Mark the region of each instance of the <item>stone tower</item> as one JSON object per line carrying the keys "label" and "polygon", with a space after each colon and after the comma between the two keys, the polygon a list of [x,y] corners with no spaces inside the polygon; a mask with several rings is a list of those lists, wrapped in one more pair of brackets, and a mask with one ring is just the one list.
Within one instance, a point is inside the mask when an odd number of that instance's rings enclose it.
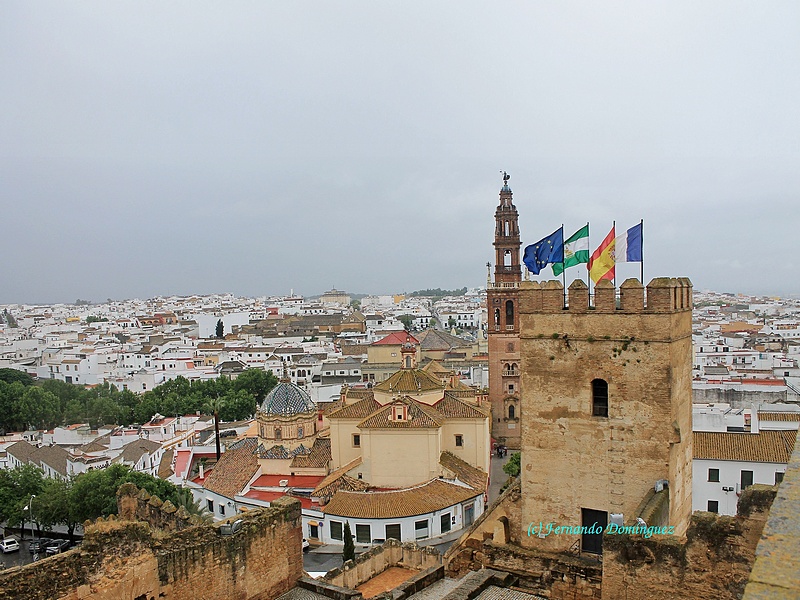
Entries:
{"label": "stone tower", "polygon": [[494,281],[487,281],[488,340],[489,370],[489,396],[492,412],[492,437],[499,443],[514,449],[519,448],[520,432],[520,366],[519,289],[522,278],[520,259],[520,239],[517,210],[513,203],[513,195],[508,183],[509,176],[504,173],[504,182],[500,192],[499,204],[495,212],[495,234],[494,238],[495,256]]}
{"label": "stone tower", "polygon": [[684,535],[691,515],[692,455],[691,397],[692,339],[692,286],[688,279],[656,278],[645,289],[637,279],[629,279],[621,285],[619,303],[612,283],[604,280],[597,285],[592,306],[586,284],[577,279],[569,287],[568,309],[564,307],[564,289],[559,281],[523,282],[519,291],[523,390],[521,499],[523,529],[533,524],[532,535],[523,532],[522,545],[561,551],[580,547],[583,551],[602,552],[602,536],[582,535],[582,531],[538,536],[537,526],[587,526],[608,521],[634,525],[649,499],[652,507],[654,486],[665,487],[666,493],[658,495],[659,511],[649,511],[650,525],[673,525],[675,535]]}

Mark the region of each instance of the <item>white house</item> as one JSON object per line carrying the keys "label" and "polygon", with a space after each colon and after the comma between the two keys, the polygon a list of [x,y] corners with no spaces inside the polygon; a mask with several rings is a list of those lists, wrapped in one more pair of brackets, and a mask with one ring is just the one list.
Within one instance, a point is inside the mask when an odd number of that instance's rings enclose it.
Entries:
{"label": "white house", "polygon": [[742,491],[752,484],[774,485],[781,482],[794,447],[797,430],[763,430],[757,433],[701,431],[694,431],[693,487],[692,491],[693,509],[735,516],[738,498]]}

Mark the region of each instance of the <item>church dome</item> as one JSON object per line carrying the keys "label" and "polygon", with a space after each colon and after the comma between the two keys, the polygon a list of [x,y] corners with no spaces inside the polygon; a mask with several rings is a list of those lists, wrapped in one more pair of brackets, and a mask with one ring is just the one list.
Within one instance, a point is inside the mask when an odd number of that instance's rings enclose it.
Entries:
{"label": "church dome", "polygon": [[279,415],[288,416],[316,411],[317,407],[310,397],[309,394],[297,386],[287,381],[282,381],[267,394],[260,408],[260,412],[269,415]]}

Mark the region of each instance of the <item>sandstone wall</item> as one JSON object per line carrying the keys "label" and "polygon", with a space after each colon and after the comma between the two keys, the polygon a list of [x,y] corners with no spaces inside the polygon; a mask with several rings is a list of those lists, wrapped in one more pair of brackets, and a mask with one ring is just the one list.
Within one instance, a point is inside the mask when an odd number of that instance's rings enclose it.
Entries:
{"label": "sandstone wall", "polygon": [[353,561],[348,561],[341,567],[328,572],[324,578],[324,582],[338,586],[353,589],[389,568],[395,566],[405,567],[422,571],[442,565],[442,558],[439,552],[433,547],[420,547],[413,543],[402,543],[393,539],[388,539],[383,545],[375,547],[360,555]]}
{"label": "sandstone wall", "polygon": [[776,488],[756,485],[745,491],[740,499],[738,516],[732,517],[700,512],[694,514],[685,541],[675,537],[657,536],[647,539],[640,536],[618,535],[604,535],[602,588],[604,600],[724,600],[741,598],[753,565],[756,547],[764,527]]}
{"label": "sandstone wall", "polygon": [[233,600],[270,600],[291,588],[302,574],[301,525],[300,502],[283,497],[270,508],[241,515],[242,527],[233,535],[220,535],[220,525],[194,525],[175,532],[164,532],[142,522],[122,521],[112,518],[87,526],[83,544],[74,550],[22,567],[13,568],[0,573],[0,598],[35,600],[81,600],[88,597],[94,600],[209,600],[221,598]]}
{"label": "sandstone wall", "polygon": [[[691,467],[692,447],[691,424],[691,285],[688,281],[662,278],[654,280],[647,286],[647,304],[644,300],[644,289],[637,280],[628,280],[621,286],[619,307],[609,281],[597,285],[592,306],[585,284],[576,280],[569,289],[569,307],[565,310],[561,282],[523,283],[520,292],[522,363],[522,522],[581,526],[582,508],[623,514],[627,524],[641,501],[657,480],[669,480],[670,492],[669,523],[681,535],[688,525],[691,511]],[[569,550],[581,536],[561,535],[538,539],[522,536],[521,545],[555,551]],[[601,379],[608,384],[608,417],[592,415],[592,380]]]}

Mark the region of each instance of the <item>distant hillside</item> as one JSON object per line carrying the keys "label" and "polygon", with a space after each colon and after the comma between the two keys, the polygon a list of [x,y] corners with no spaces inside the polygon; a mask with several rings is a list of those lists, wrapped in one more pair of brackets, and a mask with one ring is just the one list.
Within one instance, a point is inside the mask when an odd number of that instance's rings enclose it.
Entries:
{"label": "distant hillside", "polygon": [[413,297],[434,297],[457,296],[461,296],[465,295],[467,291],[467,287],[453,290],[443,290],[439,288],[420,290],[409,293],[408,296]]}

